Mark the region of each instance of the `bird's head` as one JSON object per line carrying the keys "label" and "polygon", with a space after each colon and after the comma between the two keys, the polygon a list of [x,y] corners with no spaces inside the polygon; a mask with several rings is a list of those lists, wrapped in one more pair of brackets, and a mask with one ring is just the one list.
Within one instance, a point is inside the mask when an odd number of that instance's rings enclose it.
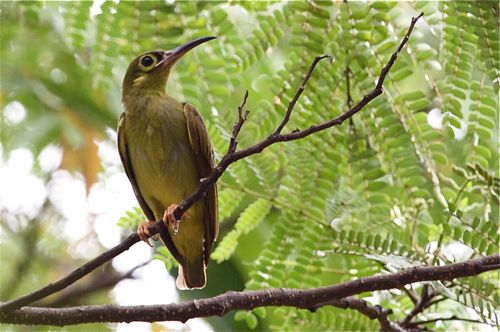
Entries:
{"label": "bird's head", "polygon": [[217,37],[203,37],[191,41],[168,51],[150,51],[142,54],[135,58],[129,65],[123,81],[122,90],[122,101],[127,96],[138,94],[145,94],[149,93],[164,92],[167,81],[172,67],[182,56],[195,47]]}

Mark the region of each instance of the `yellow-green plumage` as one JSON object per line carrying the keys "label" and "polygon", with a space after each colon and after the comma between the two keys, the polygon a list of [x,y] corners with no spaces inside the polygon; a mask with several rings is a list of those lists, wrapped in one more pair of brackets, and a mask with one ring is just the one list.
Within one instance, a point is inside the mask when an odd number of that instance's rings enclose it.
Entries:
{"label": "yellow-green plumage", "polygon": [[[207,131],[199,114],[192,106],[179,102],[166,94],[165,87],[171,67],[179,57],[192,47],[192,41],[189,48],[180,49],[184,53],[157,51],[144,54],[133,60],[130,64],[124,79],[122,100],[125,110],[121,115],[118,127],[118,146],[124,167],[134,189],[135,194],[143,211],[149,220],[160,220],[168,206],[180,202],[197,189],[201,177],[207,177],[214,165],[213,155]],[[183,217],[177,234],[165,226],[160,234],[163,241],[180,265],[177,286],[181,288],[200,288],[206,285],[205,271],[213,243],[217,236],[217,190],[214,184],[203,199],[193,205]],[[155,67],[142,66],[141,61],[146,56],[154,57]]]}

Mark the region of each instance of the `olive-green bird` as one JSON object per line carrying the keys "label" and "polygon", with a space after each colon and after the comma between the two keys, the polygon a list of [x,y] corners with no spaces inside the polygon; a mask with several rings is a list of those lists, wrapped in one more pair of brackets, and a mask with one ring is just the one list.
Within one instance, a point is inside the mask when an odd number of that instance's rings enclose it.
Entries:
{"label": "olive-green bird", "polygon": [[192,206],[184,215],[180,227],[173,214],[176,204],[196,190],[202,178],[207,177],[214,166],[213,153],[207,131],[202,119],[197,111],[193,106],[178,101],[167,94],[166,85],[172,67],[184,54],[196,46],[216,37],[205,37],[196,39],[169,51],[153,51],[142,54],[130,63],[123,81],[122,94],[122,102],[125,110],[121,115],[118,125],[118,146],[122,162],[137,199],[148,221],[141,223],[137,231],[140,239],[148,243],[148,227],[161,217],[164,221],[160,237],[179,264],[179,271],[176,283],[179,289],[203,288],[206,283],[206,269],[213,244],[217,237],[218,231],[217,191],[215,184],[208,190],[203,198]]}

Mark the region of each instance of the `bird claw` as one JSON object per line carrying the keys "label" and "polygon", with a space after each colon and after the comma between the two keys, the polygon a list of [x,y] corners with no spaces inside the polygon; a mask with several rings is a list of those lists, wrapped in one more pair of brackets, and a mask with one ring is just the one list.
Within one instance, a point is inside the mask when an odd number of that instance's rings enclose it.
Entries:
{"label": "bird claw", "polygon": [[177,234],[180,226],[180,220],[175,220],[173,224],[171,224],[171,228],[174,234]]}
{"label": "bird claw", "polygon": [[[146,243],[151,247],[153,247],[149,241],[149,237],[151,236],[148,228],[156,222],[154,221],[144,221],[139,224],[137,231],[137,233],[140,239]],[[158,240],[159,238],[158,234],[156,234],[152,236],[153,240]]]}
{"label": "bird claw", "polygon": [[176,220],[174,213],[175,209],[179,206],[176,204],[172,204],[166,209],[164,213],[163,220],[166,226],[170,228],[174,234],[177,234],[179,230],[181,220]]}

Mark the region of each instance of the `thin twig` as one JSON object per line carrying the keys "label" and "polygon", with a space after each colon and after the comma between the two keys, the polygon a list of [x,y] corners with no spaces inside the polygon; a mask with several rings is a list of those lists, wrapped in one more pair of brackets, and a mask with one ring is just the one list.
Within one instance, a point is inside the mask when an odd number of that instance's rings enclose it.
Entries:
{"label": "thin twig", "polygon": [[349,66],[346,66],[346,68],[344,72],[345,76],[346,86],[346,104],[347,104],[349,109],[352,107],[353,99],[352,99],[350,82],[350,78],[351,70]]}
{"label": "thin twig", "polygon": [[232,134],[229,145],[228,150],[226,154],[230,154],[235,152],[238,143],[237,141],[237,137],[243,125],[243,124],[246,120],[249,113],[249,111],[248,110],[244,112],[243,113],[243,109],[247,101],[248,95],[248,90],[246,90],[245,93],[243,100],[241,104],[238,108],[238,119],[237,119],[233,128]]}
{"label": "thin twig", "polygon": [[[348,107],[349,110],[352,106],[353,101],[351,93],[351,88],[350,75],[352,72],[350,68],[348,60],[349,56],[348,50],[347,47],[345,51],[346,55],[346,67],[344,71],[346,87],[346,103]],[[355,132],[354,122],[352,116],[349,120],[350,132]]]}
{"label": "thin twig", "polygon": [[[257,307],[266,306],[287,306],[305,309],[314,310],[319,306],[330,303],[337,300],[366,292],[400,288],[412,283],[419,282],[441,280],[451,280],[455,278],[473,276],[487,271],[491,271],[493,266],[500,264],[500,255],[495,255],[442,266],[423,266],[413,267],[396,273],[360,278],[351,281],[330,286],[310,289],[288,289],[282,288],[253,291],[235,292],[231,291],[214,297],[164,305],[134,306],[98,305],[56,309],[48,308],[27,307],[12,311],[0,310],[0,322],[14,324],[47,325],[63,325],[102,322],[121,322],[142,321],[146,322],[161,321],[178,321],[185,322],[194,317],[222,316],[233,310],[250,310]],[[361,303],[351,303],[353,307]]]}
{"label": "thin twig", "polygon": [[413,309],[405,318],[401,323],[400,325],[405,327],[409,325],[413,318],[424,311],[427,307],[429,302],[433,299],[433,295],[429,293],[428,286],[429,285],[424,285],[422,289],[421,295],[420,299]]}
{"label": "thin twig", "polygon": [[[261,152],[270,145],[280,142],[285,142],[300,139],[334,126],[338,126],[361,110],[370,102],[383,92],[382,85],[388,73],[394,64],[400,52],[407,42],[417,21],[424,15],[422,13],[416,17],[413,16],[409,29],[395,53],[393,53],[387,64],[382,69],[376,87],[369,93],[364,98],[348,111],[335,118],[317,125],[313,125],[304,130],[295,130],[287,134],[274,134],[250,147],[235,152],[231,154],[224,155],[220,162],[213,170],[209,176],[202,181],[196,191],[180,203],[174,212],[175,219],[180,220],[182,215],[197,201],[201,198],[211,185],[217,181],[229,165],[239,160]],[[151,235],[156,234],[158,226],[154,225],[149,228]],[[315,58],[310,68],[312,68],[320,59]],[[159,220],[157,224],[163,221]]]}
{"label": "thin twig", "polygon": [[348,297],[338,300],[334,300],[324,303],[313,308],[309,308],[309,310],[314,311],[320,306],[331,305],[339,308],[346,309],[350,309],[355,310],[373,320],[374,319],[378,320],[381,327],[380,331],[387,332],[385,331],[396,332],[400,332],[404,331],[396,324],[391,322],[388,317],[392,312],[392,310],[385,310],[378,305],[372,305],[365,301],[361,299],[357,299],[352,297]]}
{"label": "thin twig", "polygon": [[418,321],[411,323],[411,326],[414,326],[427,324],[434,323],[440,321],[452,321],[456,320],[468,322],[483,324],[486,324],[483,321],[474,319],[460,317],[454,316],[450,316],[452,317],[444,318],[439,318],[427,320]]}
{"label": "thin twig", "polygon": [[[429,302],[427,306],[428,308],[434,305],[436,305],[436,304],[449,299],[450,298],[444,297],[439,297],[441,298],[437,298],[430,302]],[[497,268],[498,270],[498,267]]]}
{"label": "thin twig", "polygon": [[275,131],[271,136],[280,134],[282,130],[288,122],[297,101],[304,90],[306,85],[312,74],[318,62],[320,62],[322,59],[329,58],[333,61],[332,57],[328,55],[321,56],[316,56],[309,68],[309,69],[302,83],[292,99],[289,103],[287,110],[284,117],[282,121]]}
{"label": "thin twig", "polygon": [[417,296],[413,290],[414,289],[409,289],[405,287],[401,289],[407,294],[407,295],[415,306],[418,302],[418,300]]}
{"label": "thin twig", "polygon": [[[269,146],[276,143],[297,140],[334,126],[338,126],[361,110],[383,92],[382,85],[388,73],[394,64],[399,54],[407,42],[417,21],[423,16],[423,12],[418,17],[413,17],[409,28],[395,53],[391,57],[386,66],[382,68],[376,87],[351,109],[335,118],[317,125],[313,125],[303,130],[294,130],[287,134],[276,133],[249,147],[235,152],[225,154],[209,176],[201,180],[197,189],[189,196],[182,201],[174,211],[175,220],[181,220],[182,215],[196,202],[202,198],[207,190],[219,179],[227,168],[233,163],[248,156],[259,153]],[[106,262],[127,250],[134,244],[141,240],[135,232],[119,244],[85,264],[57,282],[50,284],[27,295],[0,305],[0,311],[11,310],[22,307],[62,290]],[[159,220],[148,228],[150,236],[157,234],[164,220]],[[309,71],[313,70],[315,65],[323,57],[315,57]],[[296,104],[291,102],[292,108]],[[300,96],[299,91],[296,95]]]}

